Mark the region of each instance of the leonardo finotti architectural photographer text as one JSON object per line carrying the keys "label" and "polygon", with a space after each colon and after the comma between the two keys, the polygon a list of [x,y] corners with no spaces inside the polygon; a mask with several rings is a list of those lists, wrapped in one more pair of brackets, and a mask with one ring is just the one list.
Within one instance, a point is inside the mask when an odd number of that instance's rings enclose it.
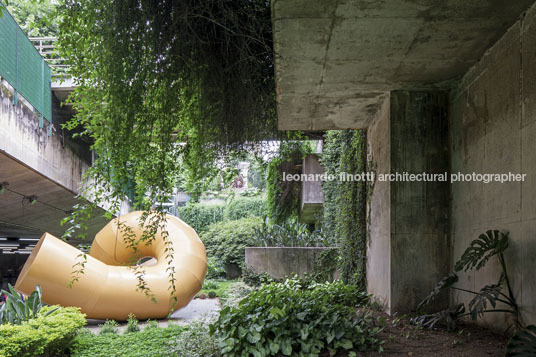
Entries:
{"label": "leonardo finotti architectural photographer text", "polygon": [[507,173],[462,173],[460,172],[448,174],[447,172],[438,174],[424,173],[408,173],[408,172],[384,174],[377,174],[373,172],[364,172],[357,174],[353,174],[342,172],[336,175],[332,174],[290,174],[283,171],[283,181],[343,181],[347,182],[356,181],[366,181],[370,182],[374,181],[411,182],[445,182],[450,181],[450,183],[459,182],[481,182],[486,183],[497,182],[501,183],[512,182],[520,182],[525,180],[526,174],[514,173],[509,172]]}

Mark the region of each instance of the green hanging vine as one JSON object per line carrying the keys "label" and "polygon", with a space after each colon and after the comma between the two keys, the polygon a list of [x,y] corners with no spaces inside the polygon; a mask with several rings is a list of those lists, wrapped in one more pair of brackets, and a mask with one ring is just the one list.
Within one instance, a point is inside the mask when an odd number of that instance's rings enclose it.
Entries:
{"label": "green hanging vine", "polygon": [[[61,0],[58,5],[59,30],[57,48],[70,66],[69,71],[77,86],[70,99],[76,115],[64,128],[75,129],[92,144],[96,160],[86,174],[87,190],[83,195],[92,201],[80,206],[67,220],[67,236],[85,237],[84,229],[92,208],[105,202],[112,205],[108,212],[117,213],[121,202],[127,196],[131,197],[136,209],[153,211],[140,222],[147,234],[142,235],[137,244],[150,242],[156,231],[165,232],[165,215],[161,204],[169,200],[179,176],[186,179],[186,187],[195,201],[204,187],[203,178],[213,172],[215,160],[227,151],[239,149],[253,141],[277,138],[270,2],[257,0],[226,0],[183,1],[109,0],[85,1]],[[172,296],[175,288],[175,272],[170,268],[168,272]],[[145,283],[140,279],[138,288],[144,291]],[[74,278],[84,272],[81,264]]]}

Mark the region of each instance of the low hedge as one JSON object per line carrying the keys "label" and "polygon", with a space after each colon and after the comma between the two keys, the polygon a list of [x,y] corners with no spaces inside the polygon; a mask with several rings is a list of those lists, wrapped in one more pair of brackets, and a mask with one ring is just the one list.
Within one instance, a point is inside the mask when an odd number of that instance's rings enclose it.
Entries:
{"label": "low hedge", "polygon": [[41,310],[37,318],[28,321],[20,325],[4,324],[0,326],[0,356],[5,357],[13,356],[22,357],[26,356],[30,357],[39,356],[63,356],[70,342],[75,336],[79,329],[86,324],[85,315],[80,312],[78,308],[72,307],[65,308],[61,307],[46,317],[42,315],[56,307],[52,306],[45,306]]}
{"label": "low hedge", "polygon": [[225,207],[224,212],[224,220],[236,220],[247,217],[251,216],[262,217],[266,215],[265,210],[265,202],[263,198],[259,197],[236,197],[229,202]]}
{"label": "low hedge", "polygon": [[224,217],[224,205],[218,204],[209,204],[196,203],[192,204],[188,204],[178,209],[178,217],[195,229],[197,233],[201,233],[207,229],[209,225],[223,221]]}
{"label": "low hedge", "polygon": [[200,237],[206,247],[208,256],[214,256],[224,264],[236,264],[243,268],[244,265],[245,247],[255,243],[255,232],[262,224],[262,219],[258,217],[249,217],[237,220],[222,222],[211,225],[206,232],[201,233]]}

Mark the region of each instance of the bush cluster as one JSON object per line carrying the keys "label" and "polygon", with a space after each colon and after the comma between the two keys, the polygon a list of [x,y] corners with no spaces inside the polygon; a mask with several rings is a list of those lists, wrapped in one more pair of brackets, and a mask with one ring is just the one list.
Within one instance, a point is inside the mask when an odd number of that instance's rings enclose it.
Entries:
{"label": "bush cluster", "polygon": [[224,205],[193,203],[195,204],[189,204],[178,209],[178,216],[193,228],[199,233],[205,231],[209,225],[223,221]]}
{"label": "bush cluster", "polygon": [[285,282],[268,284],[251,293],[239,303],[238,307],[224,307],[220,313],[220,317],[210,328],[217,338],[217,342],[223,354],[231,356],[248,355],[260,356],[299,355],[316,355],[328,349],[331,355],[341,350],[363,351],[373,349],[382,350],[382,341],[376,336],[382,329],[374,325],[374,320],[370,315],[357,311],[354,307],[367,304],[369,297],[354,286],[345,285],[341,282],[305,285],[298,280],[286,280]]}
{"label": "bush cluster", "polygon": [[225,207],[224,214],[224,220],[236,220],[247,217],[252,216],[262,217],[265,216],[265,200],[261,197],[236,197],[229,202]]}
{"label": "bush cluster", "polygon": [[[59,356],[64,354],[65,350],[80,328],[84,326],[86,322],[85,317],[77,308],[71,307],[61,308],[50,306],[45,306],[41,310],[36,318],[33,318],[24,323],[19,325],[7,324],[0,325],[0,356],[10,357],[8,356],[27,357],[42,355]],[[47,313],[56,308],[51,314]]]}
{"label": "bush cluster", "polygon": [[223,264],[236,264],[243,268],[244,262],[245,247],[254,244],[254,239],[255,229],[262,225],[262,219],[258,217],[249,217],[233,221],[222,222],[211,225],[206,232],[201,232],[200,237],[206,247],[208,256],[213,256],[220,260]]}

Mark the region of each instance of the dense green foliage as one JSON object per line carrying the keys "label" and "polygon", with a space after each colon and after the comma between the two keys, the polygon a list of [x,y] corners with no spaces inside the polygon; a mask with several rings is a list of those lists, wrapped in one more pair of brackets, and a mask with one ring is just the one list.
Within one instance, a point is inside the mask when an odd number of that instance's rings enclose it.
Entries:
{"label": "dense green foliage", "polygon": [[[323,217],[322,221],[324,234],[330,237],[335,237],[341,247],[341,257],[339,270],[344,282],[356,284],[362,288],[366,288],[366,253],[367,231],[367,187],[370,183],[362,181],[342,181],[338,179],[324,182],[323,187],[324,198]],[[350,131],[331,131],[326,134],[322,157],[322,161],[326,174],[331,174],[338,178],[340,173],[357,174],[367,171],[366,134],[362,131]]]}
{"label": "dense green foliage", "polygon": [[145,209],[153,202],[165,202],[176,182],[178,172],[184,173],[188,192],[198,193],[199,183],[206,174],[213,171],[215,158],[225,149],[250,141],[276,136],[275,95],[270,7],[269,2],[260,0],[153,2],[135,0],[87,1],[62,0],[59,7],[62,18],[58,43],[62,55],[69,62],[71,75],[79,83],[71,99],[77,114],[67,128],[83,127],[84,133],[93,143],[97,159],[89,173],[97,184],[107,187],[100,195],[120,199],[133,184],[137,197],[136,204]]}
{"label": "dense green foliage", "polygon": [[40,355],[61,356],[79,329],[85,325],[86,321],[84,315],[76,308],[71,307],[65,308],[60,308],[49,306],[45,306],[41,310],[36,318],[32,318],[23,324],[19,325],[7,324],[0,325],[0,356],[34,357]]}
{"label": "dense green foliage", "polygon": [[185,327],[175,325],[166,328],[146,327],[143,331],[131,333],[125,333],[121,335],[110,333],[95,335],[86,330],[76,336],[71,347],[71,356],[76,357],[151,357],[172,356],[169,343],[185,330]]}
{"label": "dense green foliage", "polygon": [[[6,296],[5,302],[0,307],[0,324],[4,324],[8,323],[13,324],[21,324],[29,320],[37,317],[43,306],[41,298],[41,289],[39,285],[36,286],[36,290],[26,298],[12,287],[11,284],[8,284],[9,291],[1,290],[0,293]],[[47,314],[51,313],[55,310],[48,310]]]}
{"label": "dense green foliage", "polygon": [[323,235],[321,231],[313,230],[306,224],[301,223],[296,219],[290,219],[281,224],[263,224],[260,228],[256,229],[255,236],[256,246],[275,247],[309,247],[328,246],[331,242]]}
{"label": "dense green foliage", "polygon": [[58,29],[58,21],[59,19],[54,16],[57,4],[54,0],[35,0],[31,1],[25,0],[4,0],[8,10],[25,34],[29,37],[51,37],[56,36]]}
{"label": "dense green foliage", "polygon": [[224,217],[223,213],[224,211],[225,205],[215,204],[190,203],[178,209],[178,216],[193,228],[195,229],[198,234],[204,231],[212,224],[223,221]]}
{"label": "dense green foliage", "polygon": [[292,175],[300,173],[300,168],[296,165],[301,165],[304,156],[312,151],[309,142],[295,141],[281,141],[278,153],[267,165],[266,176],[266,212],[271,221],[275,223],[281,223],[292,217],[296,217],[299,213],[300,193],[301,186],[300,181],[288,181],[283,179],[283,173]]}
{"label": "dense green foliage", "polygon": [[221,278],[225,276],[225,270],[223,265],[222,262],[215,257],[211,256],[207,256],[207,268],[206,279],[214,279]]}
{"label": "dense green foliage", "polygon": [[208,256],[214,256],[224,264],[234,263],[242,267],[244,264],[244,250],[246,246],[251,246],[254,241],[255,228],[259,227],[262,223],[262,219],[258,217],[250,217],[232,221],[222,222],[211,225],[207,231],[202,233],[200,237],[206,247]]}
{"label": "dense green foliage", "polygon": [[224,220],[236,220],[247,217],[252,216],[262,217],[265,216],[265,200],[261,197],[235,197],[225,206],[224,213]]}
{"label": "dense green foliage", "polygon": [[355,310],[355,306],[363,306],[368,300],[368,296],[354,286],[346,286],[341,282],[321,284],[302,285],[298,280],[288,280],[283,283],[274,283],[266,285],[251,293],[239,303],[238,307],[226,307],[221,310],[219,319],[211,327],[211,332],[217,336],[218,345],[226,355],[241,356],[317,355],[322,351],[356,350],[363,351],[369,349],[381,350],[381,341],[377,338],[380,328],[374,326],[373,319],[368,315]]}

